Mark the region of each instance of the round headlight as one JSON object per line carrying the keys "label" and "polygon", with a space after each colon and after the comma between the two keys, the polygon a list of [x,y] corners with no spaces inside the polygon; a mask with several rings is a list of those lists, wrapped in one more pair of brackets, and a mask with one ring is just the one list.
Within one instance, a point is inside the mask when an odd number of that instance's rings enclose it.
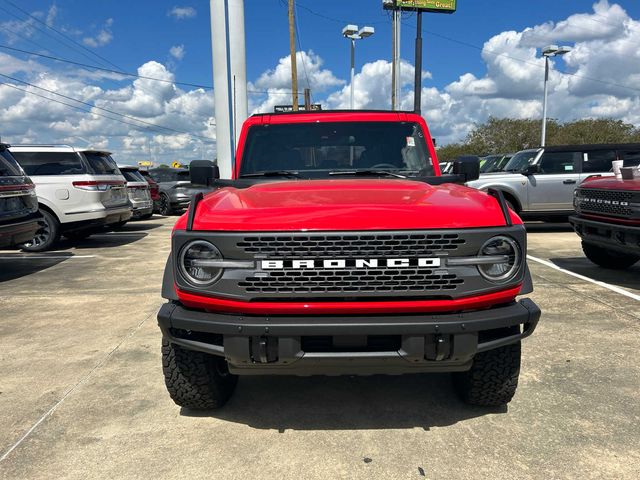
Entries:
{"label": "round headlight", "polygon": [[219,250],[212,244],[206,241],[201,240],[197,240],[189,243],[182,248],[178,261],[178,265],[183,276],[191,283],[199,286],[208,285],[218,280],[222,273],[222,269],[214,264],[216,260],[222,260],[222,256]]}
{"label": "round headlight", "polygon": [[490,281],[499,283],[509,281],[515,274],[519,268],[521,260],[521,256],[519,247],[516,241],[506,236],[497,236],[488,240],[482,247],[480,251],[480,256],[496,256],[505,257],[505,261],[494,263],[480,264],[478,268],[482,276]]}

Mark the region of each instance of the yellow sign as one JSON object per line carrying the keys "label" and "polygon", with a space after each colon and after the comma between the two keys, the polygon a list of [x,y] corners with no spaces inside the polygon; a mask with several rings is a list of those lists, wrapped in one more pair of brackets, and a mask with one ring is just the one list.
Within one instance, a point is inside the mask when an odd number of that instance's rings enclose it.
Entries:
{"label": "yellow sign", "polygon": [[452,13],[456,11],[457,4],[457,0],[395,0],[395,8],[420,10],[424,11],[440,13]]}
{"label": "yellow sign", "polygon": [[171,165],[174,168],[183,168],[183,166],[180,162],[176,161],[173,161]]}

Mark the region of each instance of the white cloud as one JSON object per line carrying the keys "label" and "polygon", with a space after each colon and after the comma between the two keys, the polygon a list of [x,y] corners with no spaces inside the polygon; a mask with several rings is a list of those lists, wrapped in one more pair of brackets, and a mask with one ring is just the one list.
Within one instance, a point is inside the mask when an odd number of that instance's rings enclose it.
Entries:
{"label": "white cloud", "polygon": [[183,44],[180,45],[176,45],[171,47],[169,51],[170,56],[177,60],[182,60],[186,54],[186,50]]}
{"label": "white cloud", "polygon": [[58,12],[58,9],[55,3],[53,4],[52,4],[48,11],[47,16],[45,22],[49,27],[53,26],[56,17]]}
{"label": "white cloud", "polygon": [[113,38],[111,28],[113,24],[113,18],[108,18],[101,30],[93,37],[84,37],[81,42],[86,46],[94,48],[104,46],[111,42]]}
{"label": "white cloud", "polygon": [[179,20],[192,18],[196,17],[197,13],[196,9],[192,7],[186,6],[178,7],[180,6],[175,6],[166,14]]}

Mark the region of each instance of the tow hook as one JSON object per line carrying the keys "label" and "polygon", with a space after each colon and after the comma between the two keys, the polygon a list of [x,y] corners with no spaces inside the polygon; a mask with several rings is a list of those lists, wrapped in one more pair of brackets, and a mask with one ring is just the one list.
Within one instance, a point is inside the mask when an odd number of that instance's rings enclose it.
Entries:
{"label": "tow hook", "polygon": [[251,358],[254,363],[271,363],[277,361],[277,338],[262,336],[258,337],[252,337],[251,342]]}

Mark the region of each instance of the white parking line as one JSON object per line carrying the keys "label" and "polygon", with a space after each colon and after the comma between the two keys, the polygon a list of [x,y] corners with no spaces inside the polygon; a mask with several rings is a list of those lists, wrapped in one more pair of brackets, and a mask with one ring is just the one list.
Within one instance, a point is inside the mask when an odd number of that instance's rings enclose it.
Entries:
{"label": "white parking line", "polygon": [[67,256],[59,255],[45,256],[47,255],[28,255],[16,254],[12,255],[11,254],[7,255],[0,255],[0,260],[21,259],[57,259],[80,258],[95,258],[95,255],[71,255]]}
{"label": "white parking line", "polygon": [[36,428],[45,420],[52,415],[59,406],[65,401],[67,397],[87,381],[93,374],[97,370],[102,367],[121,346],[127,340],[140,330],[144,323],[156,313],[154,312],[146,317],[126,335],[120,341],[117,345],[104,356],[99,361],[90,371],[80,378],[74,385],[67,389],[60,399],[32,425],[0,458],[0,463],[4,461],[23,441],[27,439]]}
{"label": "white parking line", "polygon": [[528,259],[549,267],[569,275],[588,282],[597,285],[638,301],[640,301],[640,295],[632,293],[622,288],[602,282],[562,268],[549,261],[529,255],[526,255]]}

